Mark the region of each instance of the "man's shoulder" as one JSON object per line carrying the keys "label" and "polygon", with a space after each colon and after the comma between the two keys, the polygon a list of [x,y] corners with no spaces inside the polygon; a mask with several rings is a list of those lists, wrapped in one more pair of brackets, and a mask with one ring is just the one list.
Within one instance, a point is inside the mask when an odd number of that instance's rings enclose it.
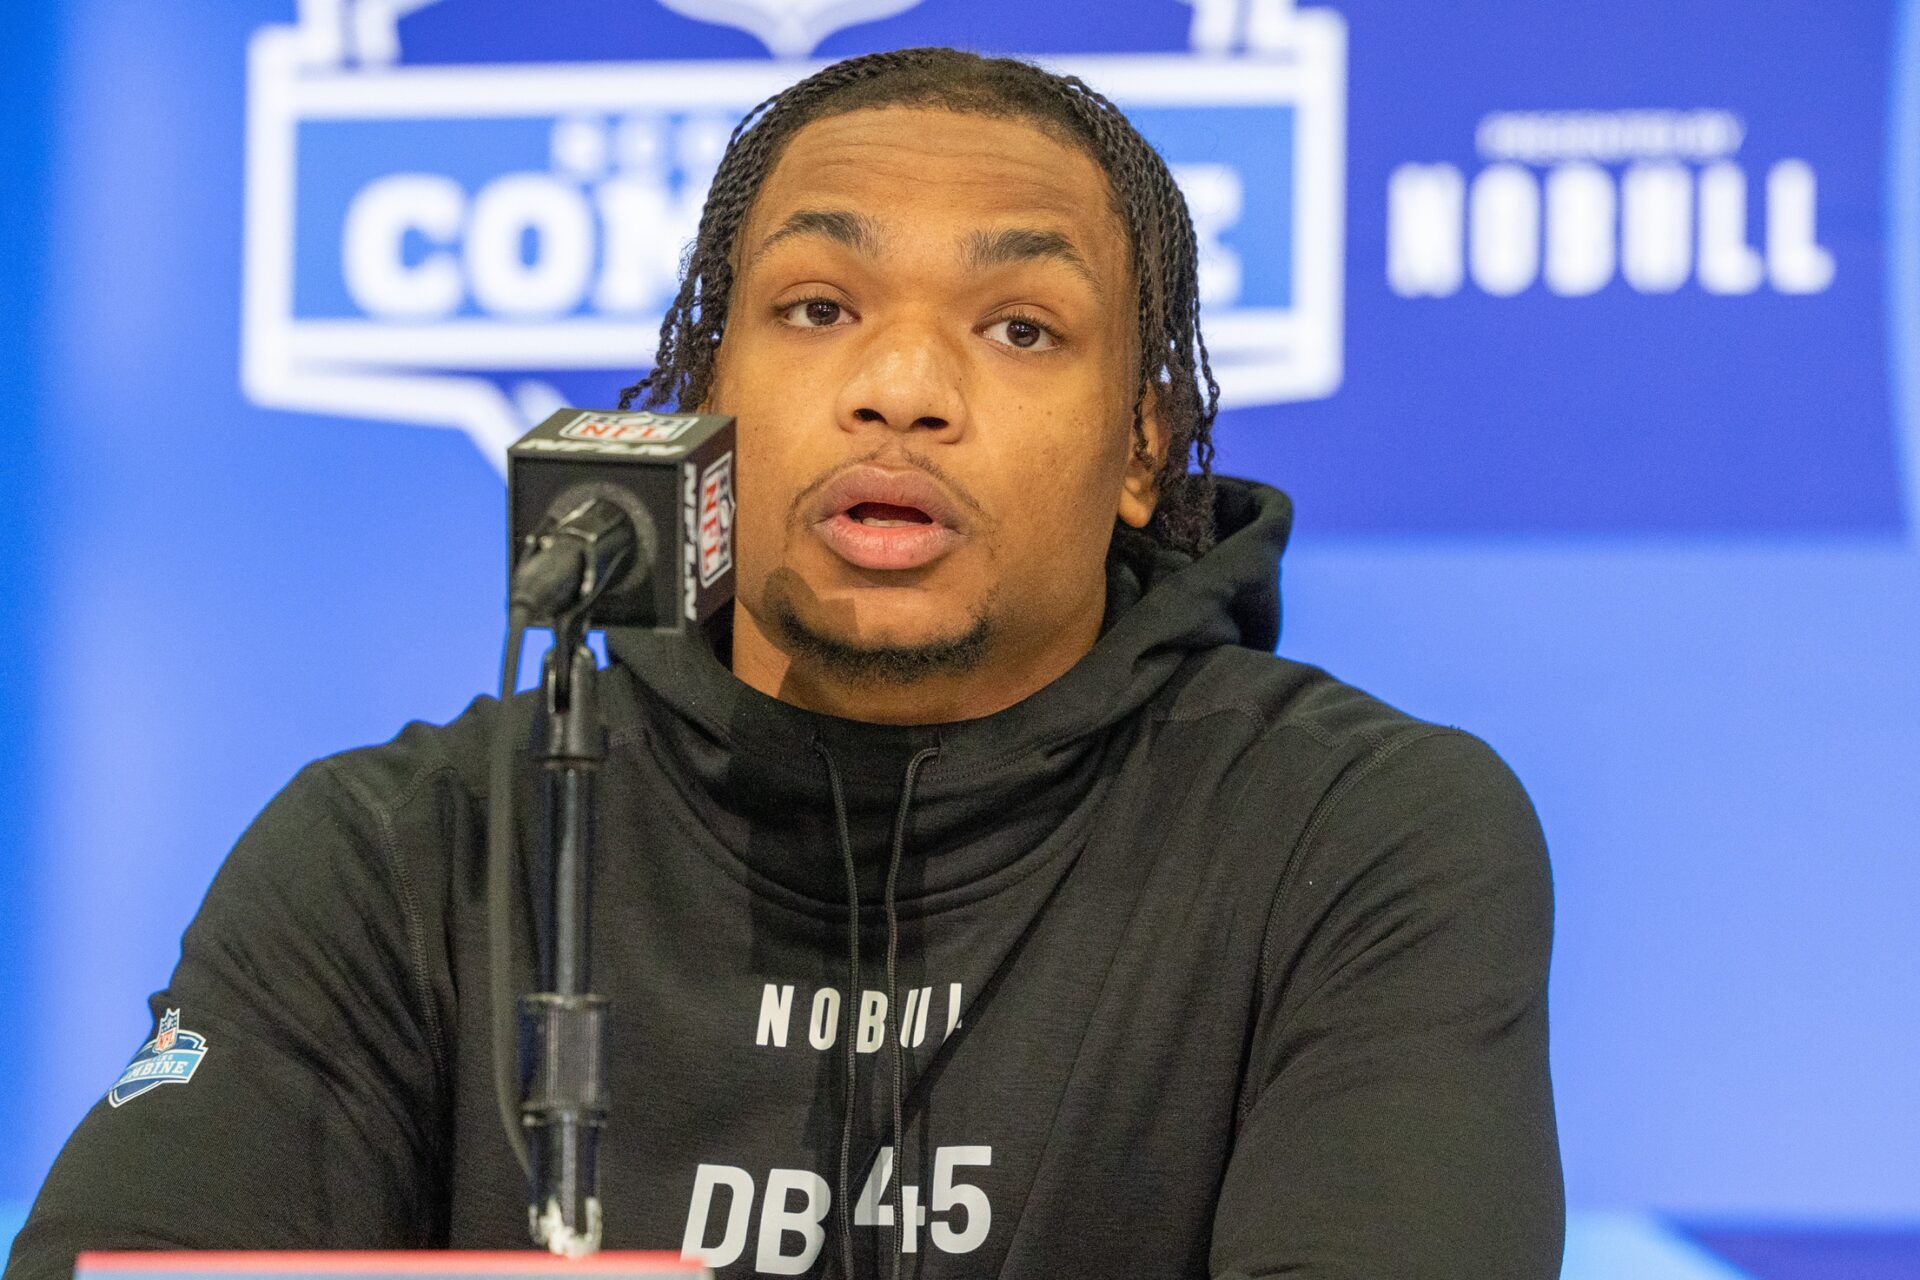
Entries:
{"label": "man's shoulder", "polygon": [[1196,658],[1162,714],[1171,721],[1236,721],[1233,769],[1241,774],[1246,794],[1267,796],[1269,805],[1314,812],[1319,829],[1383,809],[1435,820],[1465,804],[1532,822],[1531,803],[1516,773],[1491,744],[1470,730],[1422,718],[1314,665],[1245,648],[1221,647]]}
{"label": "man's shoulder", "polygon": [[[1476,937],[1492,929],[1544,948],[1551,934],[1551,879],[1544,833],[1525,786],[1505,759],[1476,733],[1414,715],[1315,666],[1246,649],[1209,653],[1184,683],[1169,718],[1233,717],[1241,721],[1232,765],[1234,806],[1222,819],[1253,867],[1264,867],[1273,889],[1266,939],[1305,939],[1334,904],[1359,919],[1398,903],[1434,919],[1460,917]],[[1501,919],[1481,918],[1474,903],[1498,903]]]}
{"label": "man's shoulder", "polygon": [[1313,664],[1237,646],[1220,646],[1195,657],[1164,714],[1171,720],[1195,720],[1217,715],[1238,716],[1262,738],[1290,735],[1305,739],[1329,755],[1364,758],[1426,736],[1446,734],[1479,741],[1464,730],[1421,718]]}
{"label": "man's shoulder", "polygon": [[489,753],[501,706],[494,697],[480,696],[449,721],[413,720],[386,742],[347,749],[317,759],[295,779],[293,787],[327,790],[377,815],[393,815],[424,799],[436,802],[451,792],[466,801],[481,803],[486,796]]}

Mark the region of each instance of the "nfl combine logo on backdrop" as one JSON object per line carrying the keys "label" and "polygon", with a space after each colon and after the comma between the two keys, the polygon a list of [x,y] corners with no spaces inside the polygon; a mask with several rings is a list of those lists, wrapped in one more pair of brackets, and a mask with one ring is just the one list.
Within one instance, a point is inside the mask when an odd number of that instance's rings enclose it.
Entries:
{"label": "nfl combine logo on backdrop", "polygon": [[[567,402],[605,400],[649,359],[708,185],[734,123],[755,104],[816,69],[815,46],[838,29],[912,10],[922,0],[634,0],[753,34],[771,58],[673,62],[408,63],[408,15],[462,0],[302,0],[299,22],[257,31],[249,53],[242,382],[262,407],[462,429],[497,463],[511,441]],[[1077,74],[1117,102],[1167,158],[1188,196],[1199,238],[1205,327],[1226,405],[1261,405],[1330,395],[1342,379],[1345,21],[1329,8],[1294,9],[1288,0],[1188,0],[1189,53],[1049,57],[1046,49],[1023,51],[1057,71]],[[542,5],[526,4],[524,22],[542,23]]]}
{"label": "nfl combine logo on backdrop", "polygon": [[134,1057],[107,1095],[110,1105],[116,1108],[164,1084],[189,1082],[206,1054],[206,1039],[198,1033],[180,1028],[180,1010],[168,1009],[163,1014],[154,1037]]}

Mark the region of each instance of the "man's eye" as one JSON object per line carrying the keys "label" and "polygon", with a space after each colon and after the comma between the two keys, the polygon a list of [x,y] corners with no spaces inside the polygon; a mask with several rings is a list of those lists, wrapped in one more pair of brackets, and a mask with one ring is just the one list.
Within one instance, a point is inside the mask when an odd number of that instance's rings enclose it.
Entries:
{"label": "man's eye", "polygon": [[847,309],[841,304],[830,299],[815,298],[798,301],[781,308],[779,315],[784,323],[800,328],[819,328],[830,327],[844,322],[849,316]]}
{"label": "man's eye", "polygon": [[1016,316],[1004,319],[989,326],[985,332],[992,340],[1023,350],[1046,350],[1058,345],[1058,338],[1051,330],[1031,319]]}

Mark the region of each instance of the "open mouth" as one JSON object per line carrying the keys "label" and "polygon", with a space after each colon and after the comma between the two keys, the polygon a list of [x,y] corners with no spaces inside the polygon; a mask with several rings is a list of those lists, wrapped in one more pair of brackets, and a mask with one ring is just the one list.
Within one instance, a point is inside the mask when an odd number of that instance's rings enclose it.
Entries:
{"label": "open mouth", "polygon": [[814,503],[812,529],[837,556],[849,565],[868,570],[905,570],[925,567],[965,542],[969,529],[957,506],[932,478],[916,469],[860,465],[841,473],[825,486]]}
{"label": "open mouth", "polygon": [[933,518],[925,512],[915,507],[880,502],[864,501],[852,505],[846,513],[849,518],[867,527],[890,528],[934,523]]}

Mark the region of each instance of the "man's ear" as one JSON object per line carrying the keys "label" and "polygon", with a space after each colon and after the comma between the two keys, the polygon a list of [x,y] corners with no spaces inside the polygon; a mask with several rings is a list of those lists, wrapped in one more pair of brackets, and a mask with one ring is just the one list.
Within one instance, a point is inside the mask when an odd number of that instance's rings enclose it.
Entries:
{"label": "man's ear", "polygon": [[1168,446],[1168,433],[1159,408],[1157,389],[1150,386],[1141,401],[1141,424],[1145,439],[1145,450],[1135,441],[1130,441],[1132,452],[1123,480],[1117,507],[1117,517],[1133,528],[1143,528],[1149,521],[1158,503],[1157,477]]}

